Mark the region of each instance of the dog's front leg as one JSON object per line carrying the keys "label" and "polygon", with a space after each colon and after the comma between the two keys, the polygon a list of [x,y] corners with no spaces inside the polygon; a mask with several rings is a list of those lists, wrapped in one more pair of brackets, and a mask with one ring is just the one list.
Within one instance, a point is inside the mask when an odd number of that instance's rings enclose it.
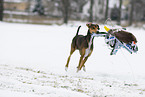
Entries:
{"label": "dog's front leg", "polygon": [[77,68],[77,72],[81,70],[80,67],[82,63],[85,56],[85,53],[86,49],[84,48],[80,50],[79,51],[81,56],[79,62],[79,64]]}
{"label": "dog's front leg", "polygon": [[81,70],[83,66],[83,70],[86,71],[85,66],[86,65],[84,65],[88,58],[92,53],[93,50],[91,50],[89,54],[86,56],[84,54],[84,56],[81,62],[79,69]]}
{"label": "dog's front leg", "polygon": [[77,71],[78,73],[82,68],[83,66],[83,70],[86,71],[85,66],[86,65],[84,65],[87,60],[89,56],[85,57],[80,58],[79,66],[76,68],[78,68]]}
{"label": "dog's front leg", "polygon": [[86,57],[82,59],[85,59],[82,61],[82,65],[80,67],[80,71],[83,66],[83,69],[86,73],[85,65],[84,65],[87,60],[89,56]]}
{"label": "dog's front leg", "polygon": [[80,66],[82,63],[84,56],[81,56],[79,62],[79,64],[77,68],[77,72],[81,71],[80,70]]}

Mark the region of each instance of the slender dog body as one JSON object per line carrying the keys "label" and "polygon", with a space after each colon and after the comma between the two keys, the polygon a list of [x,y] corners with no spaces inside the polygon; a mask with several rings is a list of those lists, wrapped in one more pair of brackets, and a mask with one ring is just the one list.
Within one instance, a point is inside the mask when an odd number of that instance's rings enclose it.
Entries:
{"label": "slender dog body", "polygon": [[86,24],[88,27],[88,31],[86,36],[80,35],[78,35],[79,31],[79,30],[81,26],[79,26],[75,37],[74,37],[72,41],[70,54],[68,58],[67,63],[65,67],[66,67],[66,71],[67,69],[69,64],[70,58],[73,53],[75,50],[79,50],[81,56],[80,58],[78,67],[77,72],[83,67],[84,72],[85,70],[85,65],[84,65],[88,58],[91,54],[93,50],[93,41],[94,37],[92,35],[93,33],[97,33],[98,29],[99,31],[99,26],[96,24],[88,23],[90,24]]}

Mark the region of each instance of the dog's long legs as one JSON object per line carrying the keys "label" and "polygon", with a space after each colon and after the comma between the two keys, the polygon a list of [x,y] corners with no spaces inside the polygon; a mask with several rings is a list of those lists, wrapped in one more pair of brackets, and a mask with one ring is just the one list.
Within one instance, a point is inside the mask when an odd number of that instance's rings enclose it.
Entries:
{"label": "dog's long legs", "polygon": [[80,56],[79,64],[77,68],[77,73],[80,69],[80,66],[83,60],[85,53],[85,49],[84,47],[81,51],[80,49],[80,53],[81,57]]}
{"label": "dog's long legs", "polygon": [[89,56],[85,57],[80,66],[80,71],[83,66],[83,70],[86,71],[85,66],[86,65],[84,65],[87,60]]}
{"label": "dog's long legs", "polygon": [[75,48],[71,46],[71,49],[70,54],[68,58],[67,63],[65,66],[65,70],[67,71],[69,63],[71,56],[75,50]]}
{"label": "dog's long legs", "polygon": [[85,56],[81,56],[79,62],[79,64],[77,68],[77,73],[80,69],[80,66],[83,60],[83,57]]}
{"label": "dog's long legs", "polygon": [[91,52],[88,56],[84,58],[84,56],[78,68],[77,72],[82,69],[83,66],[83,70],[86,71],[85,66],[86,65],[84,65],[90,55],[91,55],[92,51]]}

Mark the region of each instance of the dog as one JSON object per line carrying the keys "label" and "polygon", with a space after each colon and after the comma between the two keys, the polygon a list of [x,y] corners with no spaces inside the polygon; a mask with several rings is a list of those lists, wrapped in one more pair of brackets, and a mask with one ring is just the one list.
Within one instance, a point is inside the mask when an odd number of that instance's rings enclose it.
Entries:
{"label": "dog", "polygon": [[88,27],[88,31],[86,36],[80,35],[78,35],[79,31],[79,30],[81,26],[79,26],[75,37],[73,39],[71,45],[71,49],[70,54],[67,60],[67,64],[65,66],[65,70],[67,71],[69,63],[71,56],[75,50],[79,50],[81,56],[79,62],[79,64],[77,68],[77,72],[81,70],[83,66],[83,70],[86,71],[85,66],[86,65],[84,65],[88,58],[91,54],[93,50],[93,41],[94,37],[93,34],[97,34],[99,32],[99,28],[100,29],[98,24],[95,24],[89,23],[85,25]]}

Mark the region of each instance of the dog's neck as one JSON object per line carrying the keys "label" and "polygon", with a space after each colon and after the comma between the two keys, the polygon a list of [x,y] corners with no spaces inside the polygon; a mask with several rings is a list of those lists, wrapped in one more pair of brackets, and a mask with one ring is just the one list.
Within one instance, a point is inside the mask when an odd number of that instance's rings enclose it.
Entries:
{"label": "dog's neck", "polygon": [[86,36],[86,38],[88,42],[89,49],[90,49],[92,44],[93,44],[93,40],[94,38],[90,32],[90,30],[88,30],[88,32]]}
{"label": "dog's neck", "polygon": [[86,36],[88,41],[89,39],[90,41],[90,39],[92,35],[90,32],[90,31],[89,29]]}

